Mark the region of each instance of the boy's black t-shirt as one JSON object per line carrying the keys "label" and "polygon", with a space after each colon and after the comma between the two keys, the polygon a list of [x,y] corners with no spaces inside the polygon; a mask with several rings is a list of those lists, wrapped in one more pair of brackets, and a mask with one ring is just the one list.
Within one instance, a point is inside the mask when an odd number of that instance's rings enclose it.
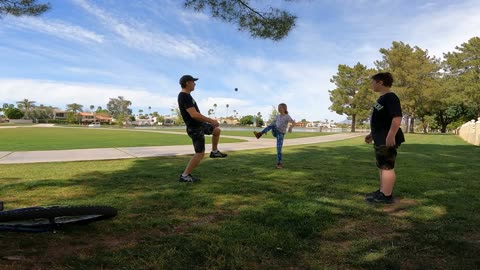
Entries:
{"label": "boy's black t-shirt", "polygon": [[[397,95],[393,92],[389,92],[379,97],[376,103],[373,107],[373,110],[371,118],[371,131],[375,145],[385,145],[387,135],[394,117],[402,117],[402,111],[400,101]],[[396,145],[399,145],[405,141],[404,135],[400,127],[395,137]]]}
{"label": "boy's black t-shirt", "polygon": [[188,108],[194,107],[196,111],[200,113],[200,111],[195,101],[191,95],[187,93],[184,92],[180,92],[178,96],[178,105],[183,119],[185,123],[188,128],[194,129],[198,128],[202,126],[202,122],[193,119],[187,111]]}

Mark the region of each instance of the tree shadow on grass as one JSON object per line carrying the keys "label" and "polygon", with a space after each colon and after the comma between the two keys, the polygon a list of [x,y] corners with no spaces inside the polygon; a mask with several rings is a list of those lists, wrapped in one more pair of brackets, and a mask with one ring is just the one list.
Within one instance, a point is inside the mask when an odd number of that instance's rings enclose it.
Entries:
{"label": "tree shadow on grass", "polygon": [[[446,146],[423,144],[406,144],[400,148],[397,166],[398,180],[395,191],[399,201],[392,206],[370,205],[363,202],[363,194],[377,189],[378,183],[372,148],[366,145],[354,146],[339,142],[335,144],[288,147],[284,149],[284,170],[275,169],[275,149],[252,151],[232,152],[226,160],[205,159],[195,172],[203,181],[197,184],[177,183],[178,176],[190,157],[168,157],[122,161],[67,163],[62,165],[67,169],[71,166],[98,164],[95,168],[65,179],[37,180],[25,185],[3,184],[2,190],[16,189],[19,193],[33,188],[44,190],[43,199],[51,203],[58,197],[49,191],[66,189],[83,190],[87,196],[71,196],[59,203],[66,204],[107,204],[120,208],[119,216],[111,221],[100,222],[86,227],[69,229],[59,237],[55,235],[30,236],[7,234],[0,236],[0,249],[31,254],[42,265],[51,267],[68,265],[74,268],[94,268],[102,265],[106,268],[147,269],[361,269],[478,269],[479,230],[470,226],[480,221],[475,211],[480,205],[477,195],[480,188],[474,177],[479,173],[474,161],[479,159],[477,148],[465,145]],[[76,247],[62,252],[62,256],[52,256],[57,260],[48,260],[48,255],[57,252],[55,247],[65,245]],[[46,245],[45,253],[37,252]],[[34,262],[26,260],[22,266]]]}

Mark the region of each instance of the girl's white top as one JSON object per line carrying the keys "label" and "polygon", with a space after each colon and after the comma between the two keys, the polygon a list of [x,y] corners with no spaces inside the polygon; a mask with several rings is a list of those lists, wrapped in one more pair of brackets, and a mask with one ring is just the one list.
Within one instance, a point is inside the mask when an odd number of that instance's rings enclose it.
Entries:
{"label": "girl's white top", "polygon": [[286,133],[286,131],[288,127],[288,123],[293,121],[289,114],[285,114],[281,115],[282,114],[277,114],[275,119],[276,125],[277,130],[282,133]]}

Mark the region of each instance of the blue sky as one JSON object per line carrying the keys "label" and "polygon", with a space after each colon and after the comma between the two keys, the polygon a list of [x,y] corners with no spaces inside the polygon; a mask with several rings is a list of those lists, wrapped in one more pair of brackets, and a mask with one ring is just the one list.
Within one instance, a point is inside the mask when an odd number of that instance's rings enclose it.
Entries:
{"label": "blue sky", "polygon": [[451,1],[371,0],[344,0],[252,1],[253,5],[260,8],[269,3],[287,9],[298,16],[297,24],[287,38],[278,42],[251,38],[248,33],[238,31],[235,26],[183,8],[181,0],[50,0],[53,9],[40,17],[4,17],[0,19],[0,103],[14,103],[25,98],[43,104],[65,108],[66,104],[75,102],[88,107],[92,105],[105,107],[110,97],[122,96],[131,101],[135,113],[141,108],[147,113],[149,105],[161,114],[170,114],[180,88],[177,80],[185,73],[201,78],[193,95],[203,113],[217,104],[217,116],[226,116],[227,110],[230,116],[235,109],[241,116],[261,112],[265,119],[277,103],[286,102],[293,119],[321,120],[330,119],[341,121],[347,117],[331,112],[328,91],[335,87],[329,82],[340,64],[354,65],[358,62],[373,68],[373,61],[382,59],[378,49],[391,47],[392,41],[400,41],[429,50],[430,54],[438,57],[480,34],[480,0]]}

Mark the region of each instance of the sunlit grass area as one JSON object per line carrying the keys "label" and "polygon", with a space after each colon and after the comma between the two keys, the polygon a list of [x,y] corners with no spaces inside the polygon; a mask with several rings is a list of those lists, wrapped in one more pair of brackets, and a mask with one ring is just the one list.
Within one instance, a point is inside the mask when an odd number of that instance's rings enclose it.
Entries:
{"label": "sunlit grass area", "polygon": [[[129,130],[117,130],[86,128],[51,128],[23,127],[21,128],[8,128],[0,130],[0,151],[22,151],[45,150],[79,149],[98,148],[128,147],[145,146],[185,145],[193,143],[187,134],[182,135],[176,134],[167,134],[153,131],[149,132]],[[241,142],[242,140],[227,138],[222,138],[220,143]],[[211,143],[211,136],[206,136],[206,143]]]}
{"label": "sunlit grass area", "polygon": [[7,209],[37,205],[72,205],[89,204],[110,205],[119,209],[118,217],[84,226],[71,227],[53,234],[0,233],[0,257],[21,256],[21,261],[0,261],[3,269],[298,269],[477,269],[480,264],[480,230],[477,225],[480,221],[480,189],[478,161],[480,148],[468,145],[454,135],[408,135],[406,144],[400,147],[396,170],[398,179],[394,193],[397,202],[391,206],[366,204],[363,198],[364,193],[376,190],[378,186],[378,175],[375,165],[372,146],[364,144],[361,138],[321,144],[284,147],[284,170],[275,169],[275,149],[235,152],[226,159],[205,159],[193,174],[203,180],[196,184],[177,183],[178,176],[189,160],[190,156],[87,162],[0,165],[0,198],[5,201]]}

